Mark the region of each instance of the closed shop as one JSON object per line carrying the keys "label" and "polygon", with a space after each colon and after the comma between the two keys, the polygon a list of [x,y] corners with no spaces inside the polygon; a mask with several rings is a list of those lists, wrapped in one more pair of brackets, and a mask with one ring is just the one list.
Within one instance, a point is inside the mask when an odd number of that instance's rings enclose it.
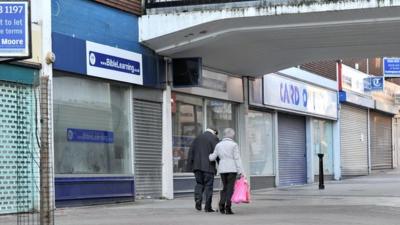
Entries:
{"label": "closed shop", "polygon": [[[0,81],[0,176],[0,214],[5,213],[13,213],[33,210],[36,203],[35,198],[38,190],[34,189],[39,183],[39,166],[34,162],[39,162],[39,148],[35,139],[32,138],[36,135],[35,106],[35,98],[33,90],[30,86],[11,83]],[[19,185],[22,183],[26,185]]]}
{"label": "closed shop", "polygon": [[388,114],[381,113],[376,111],[370,111],[370,119],[371,151],[371,169],[388,169],[392,168],[393,159],[392,154],[393,156],[392,147],[392,116]]}
{"label": "closed shop", "polygon": [[39,140],[40,136],[38,128],[39,120],[37,115],[39,103],[39,95],[38,88],[33,85],[33,81],[38,75],[38,71],[27,68],[8,65],[0,65],[0,83],[0,214],[31,212],[38,209],[39,203],[39,185],[40,176],[39,171],[40,157]]}
{"label": "closed shop", "polygon": [[341,148],[341,171],[343,176],[350,175],[364,175],[368,174],[368,113],[367,109],[359,108],[354,106],[346,105],[342,104],[340,115],[341,120],[340,124]]}
{"label": "closed shop", "polygon": [[306,158],[306,139],[305,118],[300,116],[296,116],[285,114],[279,114],[278,119],[278,140],[279,152],[278,156],[279,160],[279,185],[282,186],[305,184],[307,176],[306,169],[307,171]]}
{"label": "closed shop", "polygon": [[[337,103],[336,82],[328,80],[313,74],[294,67],[271,74],[265,75],[261,81],[257,79],[251,82],[249,86],[250,91],[249,95],[250,105],[252,109],[248,114],[247,120],[248,122],[247,131],[250,150],[256,153],[250,152],[250,166],[252,186],[269,185],[272,176],[276,186],[283,186],[298,185],[314,182],[314,175],[318,174],[315,164],[318,160],[317,154],[324,153],[325,170],[328,174],[333,175],[334,155],[334,136],[337,113]],[[264,111],[255,112],[265,107]],[[318,85],[323,83],[325,86]]]}

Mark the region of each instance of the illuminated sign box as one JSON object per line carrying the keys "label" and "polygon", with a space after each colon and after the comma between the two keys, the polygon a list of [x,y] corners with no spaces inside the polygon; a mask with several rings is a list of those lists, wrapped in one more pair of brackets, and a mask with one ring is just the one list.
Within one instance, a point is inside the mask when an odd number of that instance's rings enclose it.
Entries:
{"label": "illuminated sign box", "polygon": [[28,0],[22,1],[0,1],[0,60],[25,59],[31,57],[31,45],[30,14],[30,6]]}

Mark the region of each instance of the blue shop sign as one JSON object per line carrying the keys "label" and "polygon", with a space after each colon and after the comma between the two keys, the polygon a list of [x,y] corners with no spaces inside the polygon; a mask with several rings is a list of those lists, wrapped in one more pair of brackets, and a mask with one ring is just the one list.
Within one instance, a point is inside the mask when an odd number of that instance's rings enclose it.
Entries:
{"label": "blue shop sign", "polygon": [[74,128],[67,128],[67,140],[70,142],[82,142],[103,143],[113,143],[114,141],[114,136],[113,132],[110,131],[96,130],[78,129]]}
{"label": "blue shop sign", "polygon": [[30,40],[29,35],[30,37],[29,27],[30,29],[29,20],[29,10],[28,1],[13,2],[7,1],[9,2],[0,2],[0,57],[6,58],[13,57],[26,57],[30,56]]}
{"label": "blue shop sign", "polygon": [[383,58],[383,73],[385,77],[400,77],[400,58]]}
{"label": "blue shop sign", "polygon": [[364,91],[383,91],[384,87],[384,77],[367,77],[369,78],[364,78]]}

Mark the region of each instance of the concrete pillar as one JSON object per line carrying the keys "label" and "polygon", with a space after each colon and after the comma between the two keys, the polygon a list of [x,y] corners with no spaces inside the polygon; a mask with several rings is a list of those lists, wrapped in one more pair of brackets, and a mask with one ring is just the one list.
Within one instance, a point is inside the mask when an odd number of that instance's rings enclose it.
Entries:
{"label": "concrete pillar", "polygon": [[243,94],[244,92],[243,99],[244,97],[242,105],[241,103],[238,109],[238,123],[237,127],[238,141],[240,149],[242,161],[245,173],[248,179],[249,184],[250,182],[250,162],[249,164],[250,159],[250,155],[248,147],[249,145],[247,139],[247,131],[246,133],[247,125],[248,103],[248,78],[244,76],[243,81]]}
{"label": "concrete pillar", "polygon": [[163,96],[162,127],[163,131],[162,144],[162,196],[167,199],[174,199],[173,176],[173,164],[172,141],[172,122],[171,115],[172,117],[171,106],[171,88],[170,84],[169,79],[171,72],[171,66],[168,60],[166,60],[166,87],[163,92]]}

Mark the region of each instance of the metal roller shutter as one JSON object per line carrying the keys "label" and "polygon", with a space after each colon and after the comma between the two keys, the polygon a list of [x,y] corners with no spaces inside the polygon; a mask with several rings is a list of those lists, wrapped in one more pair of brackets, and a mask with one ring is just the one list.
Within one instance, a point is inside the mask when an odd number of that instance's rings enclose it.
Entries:
{"label": "metal roller shutter", "polygon": [[279,155],[278,153],[279,161],[279,185],[284,186],[300,184],[306,183],[306,139],[305,122],[304,117],[293,116],[291,115],[279,114],[278,121],[278,139]]}
{"label": "metal roller shutter", "polygon": [[135,155],[134,159],[135,173],[135,187],[137,197],[146,197],[159,198],[162,194],[162,107],[161,103],[138,100],[134,99],[134,147]]}
{"label": "metal roller shutter", "polygon": [[7,213],[27,212],[32,210],[38,205],[39,189],[39,148],[37,144],[37,129],[35,119],[36,108],[35,94],[32,87],[28,86],[5,82],[0,81],[0,214]]}
{"label": "metal roller shutter", "polygon": [[392,168],[392,163],[393,162],[392,155],[392,117],[381,113],[375,112],[370,112],[371,136],[371,169],[388,169]]}
{"label": "metal roller shutter", "polygon": [[341,167],[342,175],[364,175],[368,174],[368,117],[367,110],[354,107],[346,105],[342,105],[340,114],[341,156]]}

